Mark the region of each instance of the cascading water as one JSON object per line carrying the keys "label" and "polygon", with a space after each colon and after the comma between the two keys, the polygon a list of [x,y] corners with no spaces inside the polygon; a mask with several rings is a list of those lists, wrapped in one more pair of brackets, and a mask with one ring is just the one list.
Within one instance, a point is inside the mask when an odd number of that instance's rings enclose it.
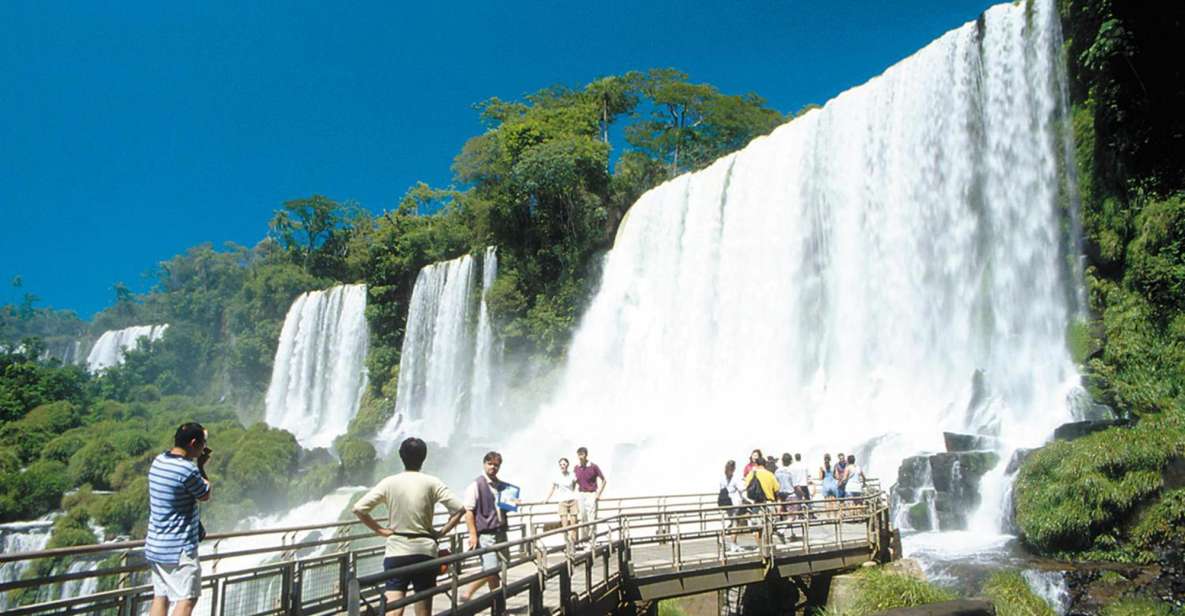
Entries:
{"label": "cascading water", "polygon": [[1036,445],[1068,416],[1067,397],[1080,381],[1063,339],[1081,285],[1067,259],[1075,243],[1062,232],[1059,196],[1073,192],[1057,169],[1065,152],[1058,19],[1051,0],[1035,0],[1028,6],[993,6],[980,20],[953,31],[871,80],[698,172],[676,178],[642,195],[621,226],[599,289],[574,338],[559,392],[526,430],[510,437],[507,467],[548,470],[552,459],[587,444],[621,492],[654,490],[651,475],[630,470],[677,463],[680,470],[664,479],[665,489],[700,489],[712,484],[726,458],[740,458],[755,445],[819,455],[823,451],[869,451],[864,468],[895,468],[906,454],[942,450],[942,430],[987,434],[1010,447]]}
{"label": "cascading water", "polygon": [[[52,513],[33,521],[0,524],[0,552],[7,554],[44,550],[49,540],[54,518],[60,514]],[[29,561],[0,564],[0,584],[20,580],[30,565]],[[0,611],[9,608],[9,593],[0,593]]]}
{"label": "cascading water", "polygon": [[496,384],[493,365],[500,352],[485,301],[485,293],[492,286],[497,274],[496,247],[487,247],[480,266],[482,286],[480,297],[473,292],[476,260],[470,255],[428,265],[419,272],[410,301],[406,330],[402,346],[395,414],[376,439],[384,450],[389,453],[401,435],[410,433],[432,442],[446,445],[467,414],[470,427],[481,426],[496,405]]}
{"label": "cascading water", "polygon": [[145,338],[151,342],[159,340],[168,328],[168,324],[150,325],[134,326],[118,330],[109,330],[103,333],[92,347],[86,359],[86,364],[88,371],[95,373],[123,363],[125,352],[130,349],[135,349],[140,339]]}
{"label": "cascading water", "polygon": [[266,423],[292,432],[303,447],[329,447],[336,437],[345,433],[349,423],[356,413],[366,382],[365,362],[368,346],[368,333],[365,313],[367,289],[365,285],[340,285],[326,290],[304,293],[295,300],[287,314],[280,337],[266,399]]}
{"label": "cascading water", "polygon": [[495,365],[501,354],[500,342],[494,335],[492,322],[485,297],[497,278],[497,256],[496,247],[491,246],[486,248],[482,263],[482,286],[473,363],[469,417],[469,434],[489,434],[491,425],[490,419],[497,400],[495,376]]}

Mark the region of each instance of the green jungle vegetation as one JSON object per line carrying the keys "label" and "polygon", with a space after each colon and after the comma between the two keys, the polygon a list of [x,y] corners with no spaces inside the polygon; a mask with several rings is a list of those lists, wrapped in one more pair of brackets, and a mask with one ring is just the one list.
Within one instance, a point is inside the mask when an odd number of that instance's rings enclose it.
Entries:
{"label": "green jungle vegetation", "polygon": [[1168,552],[1182,553],[1185,514],[1178,467],[1185,455],[1185,275],[1185,118],[1179,113],[1185,103],[1185,73],[1180,63],[1162,61],[1181,54],[1185,7],[1095,0],[1060,0],[1069,73],[1076,169],[1079,190],[1090,319],[1069,336],[1072,350],[1085,367],[1086,384],[1093,397],[1133,420],[1133,426],[1112,429],[1077,440],[1052,444],[1034,453],[1023,465],[1015,487],[1016,520],[1028,545],[1040,553],[1072,559],[1147,563]]}
{"label": "green jungle vegetation", "polygon": [[[209,427],[214,454],[207,469],[217,490],[202,510],[209,532],[226,531],[248,516],[280,510],[321,496],[339,486],[371,483],[377,460],[368,439],[392,413],[407,304],[420,267],[498,245],[501,271],[489,304],[509,350],[552,357],[561,353],[595,283],[597,256],[609,246],[624,212],[642,192],[679,173],[699,169],[787,120],[755,94],[729,95],[668,68],[601,78],[581,88],[549,87],[512,102],[492,98],[475,106],[486,128],[468,141],[454,159],[455,186],[413,185],[392,209],[378,214],[318,194],[285,202],[268,223],[267,237],[254,247],[198,245],[156,266],[152,290],[139,296],[117,282],[112,305],[86,323],[71,312],[44,308],[18,277],[12,280],[13,302],[0,308],[0,522],[32,519],[57,509],[65,512],[54,521],[50,548],[94,543],[91,522],[103,526],[108,535],[143,537],[147,515],[146,471],[154,456],[171,445],[172,433],[183,421],[196,420]],[[304,450],[290,433],[259,423],[279,334],[289,306],[300,293],[341,283],[368,284],[370,389],[349,433],[336,441],[332,450]],[[46,357],[45,352],[84,337],[92,341],[104,330],[149,323],[170,323],[165,336],[128,352],[124,363],[96,375]],[[34,569],[62,565],[48,561]]]}

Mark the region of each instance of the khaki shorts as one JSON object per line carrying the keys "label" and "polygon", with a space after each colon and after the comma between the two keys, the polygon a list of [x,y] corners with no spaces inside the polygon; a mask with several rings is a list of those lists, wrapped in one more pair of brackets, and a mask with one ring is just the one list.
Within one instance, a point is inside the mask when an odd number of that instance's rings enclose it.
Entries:
{"label": "khaki shorts", "polygon": [[181,554],[177,564],[168,564],[149,562],[154,596],[166,596],[170,602],[174,602],[189,599],[197,600],[201,593],[201,570],[196,551]]}

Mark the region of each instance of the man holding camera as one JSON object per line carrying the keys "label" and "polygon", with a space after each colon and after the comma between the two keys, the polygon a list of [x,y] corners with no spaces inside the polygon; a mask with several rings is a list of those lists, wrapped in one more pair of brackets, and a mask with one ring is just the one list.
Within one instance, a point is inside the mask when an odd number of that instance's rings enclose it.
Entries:
{"label": "man holding camera", "polygon": [[170,603],[174,605],[172,616],[190,616],[201,593],[201,570],[196,546],[205,533],[200,523],[197,501],[206,501],[210,498],[211,486],[204,469],[211,451],[207,446],[207,432],[199,423],[191,422],[180,426],[174,434],[174,446],[156,457],[148,471],[149,505],[150,513],[144,553],[150,567],[154,598],[150,612],[150,616],[166,616]]}

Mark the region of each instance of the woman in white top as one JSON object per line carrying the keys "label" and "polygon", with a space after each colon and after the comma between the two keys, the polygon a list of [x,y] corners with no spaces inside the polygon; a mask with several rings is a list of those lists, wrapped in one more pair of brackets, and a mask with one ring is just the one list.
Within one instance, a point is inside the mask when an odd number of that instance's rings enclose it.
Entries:
{"label": "woman in white top", "polygon": [[[740,479],[736,474],[736,464],[734,460],[728,460],[725,465],[723,475],[720,479],[718,490],[727,493],[732,506],[728,511],[731,527],[739,526],[741,522],[740,518],[745,512],[744,508],[738,506],[742,504],[742,497],[743,489]],[[737,541],[737,534],[732,534],[733,549],[739,548]]]}
{"label": "woman in white top", "polygon": [[566,458],[559,458],[559,470],[553,477],[550,488],[543,502],[549,502],[553,494],[557,497],[561,527],[573,526],[577,523],[579,507],[575,491],[576,479],[575,474],[569,471],[570,461]]}
{"label": "woman in white top", "polygon": [[865,477],[861,468],[856,465],[855,455],[847,455],[847,461],[846,478],[847,476],[846,493],[847,497],[859,498],[863,495],[864,489]]}

